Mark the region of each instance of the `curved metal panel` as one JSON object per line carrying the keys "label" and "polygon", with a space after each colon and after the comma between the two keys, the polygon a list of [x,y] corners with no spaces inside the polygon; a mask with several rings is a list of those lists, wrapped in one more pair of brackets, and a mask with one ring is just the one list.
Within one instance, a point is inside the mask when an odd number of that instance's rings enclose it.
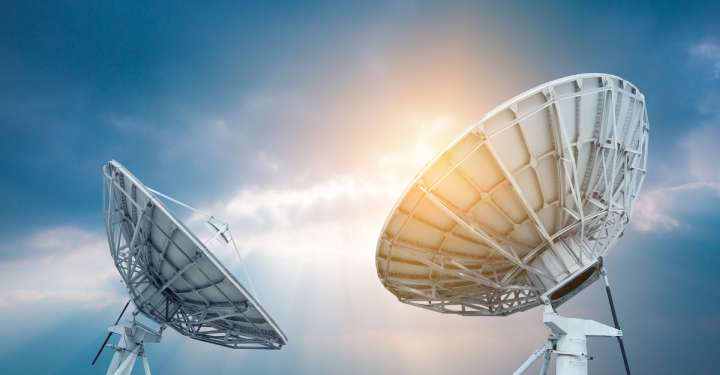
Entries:
{"label": "curved metal panel", "polygon": [[545,292],[559,290],[563,293],[550,293],[553,304],[558,305],[598,278],[601,258],[624,231],[645,175],[649,128],[644,97],[634,85],[618,77],[605,74],[583,74],[562,78],[536,87],[502,104],[468,129],[417,176],[396,204],[386,222],[377,244],[376,265],[379,278],[385,287],[403,302],[441,312],[468,315],[507,315],[541,304],[540,297]]}
{"label": "curved metal panel", "polygon": [[104,181],[103,204],[110,251],[115,265],[119,272],[136,307],[145,315],[161,324],[166,324],[185,336],[223,346],[238,349],[278,349],[287,343],[287,339],[275,323],[257,302],[194,234],[177,219],[150,190],[117,161],[110,161],[103,167]]}

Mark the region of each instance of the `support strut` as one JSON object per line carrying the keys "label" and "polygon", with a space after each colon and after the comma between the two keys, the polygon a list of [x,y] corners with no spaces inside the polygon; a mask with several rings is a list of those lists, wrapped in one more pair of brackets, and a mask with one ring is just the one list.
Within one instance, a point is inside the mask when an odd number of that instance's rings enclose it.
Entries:
{"label": "support strut", "polygon": [[[619,323],[614,303],[606,270],[603,268],[601,272],[605,283],[605,288],[612,314],[614,325],[619,331],[621,329]],[[631,375],[629,364],[624,343],[622,336],[617,336],[617,340],[620,348],[624,364],[625,370],[627,375]]]}
{"label": "support strut", "polygon": [[[106,346],[113,332],[108,332],[108,333],[102,344],[99,349],[91,363],[94,366],[102,352]],[[117,325],[124,314],[126,310],[130,303],[130,300],[128,300],[115,322],[114,325]]]}

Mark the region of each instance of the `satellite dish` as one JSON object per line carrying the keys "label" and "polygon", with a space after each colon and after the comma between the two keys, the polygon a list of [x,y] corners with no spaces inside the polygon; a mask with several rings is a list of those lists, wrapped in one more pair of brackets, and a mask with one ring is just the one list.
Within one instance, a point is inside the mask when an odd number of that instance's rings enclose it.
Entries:
{"label": "satellite dish", "polygon": [[[616,76],[605,74],[580,74],[559,79],[533,88],[504,103],[484,116],[478,124],[472,126],[419,173],[398,201],[387,219],[377,244],[376,267],[381,283],[402,302],[443,313],[487,316],[510,315],[545,303],[548,315],[554,314],[554,309],[599,278],[603,271],[602,258],[622,234],[645,176],[649,127],[644,96],[634,85]],[[557,374],[586,374],[587,360],[584,356],[584,372],[566,372],[566,356],[558,355]],[[557,340],[539,352],[547,354],[562,346]],[[620,331],[613,328],[606,333],[619,337]],[[569,332],[555,336],[570,337]],[[591,334],[571,332],[584,337]]]}
{"label": "satellite dish", "polygon": [[[103,168],[104,183],[103,206],[110,253],[136,309],[131,322],[119,323],[130,301],[126,305],[94,360],[94,364],[113,333],[121,334],[120,344],[115,347],[115,353],[107,374],[130,374],[137,357],[142,357],[146,373],[150,372],[142,343],[160,342],[162,330],[167,326],[190,338],[234,349],[279,349],[288,342],[285,335],[255,299],[209,250],[207,245],[214,239],[234,244],[228,225],[210,216],[206,221],[216,234],[204,243],[165,207],[160,197],[191,209],[191,207],[147,187],[117,161],[110,161]],[[160,330],[153,330],[134,319],[140,313],[160,325]]]}

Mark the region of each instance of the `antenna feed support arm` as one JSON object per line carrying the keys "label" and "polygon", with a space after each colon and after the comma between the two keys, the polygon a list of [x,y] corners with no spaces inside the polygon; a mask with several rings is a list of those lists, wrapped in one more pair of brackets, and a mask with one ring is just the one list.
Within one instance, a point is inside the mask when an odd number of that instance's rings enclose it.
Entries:
{"label": "antenna feed support arm", "polygon": [[558,336],[575,335],[580,335],[586,337],[622,337],[622,331],[613,327],[591,320],[562,317],[554,311],[550,305],[546,305],[543,315],[543,323],[548,326],[553,333]]}

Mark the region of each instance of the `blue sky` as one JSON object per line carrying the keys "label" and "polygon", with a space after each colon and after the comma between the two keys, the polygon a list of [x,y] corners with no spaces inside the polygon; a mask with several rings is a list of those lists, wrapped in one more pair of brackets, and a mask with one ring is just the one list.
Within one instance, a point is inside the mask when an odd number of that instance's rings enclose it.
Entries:
{"label": "blue sky", "polygon": [[[131,4],[112,2],[7,2],[0,17],[0,313],[4,322],[0,329],[0,373],[102,373],[109,360],[109,351],[95,369],[87,364],[122,305],[125,293],[109,257],[100,219],[101,164],[113,158],[122,162],[148,185],[213,213],[233,224],[260,300],[289,337],[289,345],[279,352],[238,352],[186,340],[171,331],[159,346],[148,348],[156,372],[192,374],[209,367],[219,374],[243,371],[255,373],[510,373],[547,335],[537,309],[504,318],[465,318],[441,315],[400,304],[379,283],[373,265],[375,242],[388,211],[412,176],[456,134],[499,103],[536,84],[579,72],[608,72],[633,81],[646,95],[651,126],[649,174],[629,230],[607,258],[632,367],[640,374],[711,373],[720,325],[720,293],[712,286],[720,280],[720,241],[715,233],[720,221],[720,32],[718,2],[564,3],[394,2],[368,3],[177,3]],[[562,308],[563,313],[609,322],[610,316],[602,288],[596,284]],[[610,374],[622,371],[614,340],[593,339],[593,373]]]}

